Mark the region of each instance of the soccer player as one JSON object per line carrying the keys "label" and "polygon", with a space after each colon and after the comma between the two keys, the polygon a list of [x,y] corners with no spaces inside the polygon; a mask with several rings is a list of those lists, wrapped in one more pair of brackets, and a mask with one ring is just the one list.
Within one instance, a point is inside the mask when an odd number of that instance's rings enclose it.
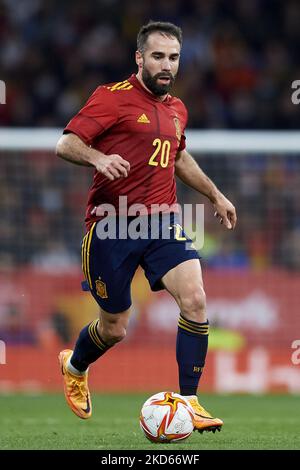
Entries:
{"label": "soccer player", "polygon": [[[94,179],[89,195],[86,214],[87,233],[83,239],[82,250],[83,271],[90,290],[100,308],[99,318],[87,325],[80,333],[74,349],[62,351],[59,356],[67,403],[76,415],[84,419],[91,417],[92,407],[87,380],[89,366],[125,337],[129,320],[131,300],[130,287],[133,276],[139,265],[143,268],[152,290],[166,289],[175,299],[180,311],[177,336],[176,355],[178,364],[180,393],[189,400],[195,412],[194,425],[196,430],[214,431],[223,425],[222,420],[211,416],[200,404],[197,397],[198,383],[204,367],[208,344],[209,325],[206,314],[205,298],[199,256],[196,250],[186,248],[187,238],[178,222],[176,210],[176,190],[175,175],[192,188],[208,197],[220,222],[228,229],[234,229],[236,222],[236,212],[233,205],[204,173],[186,149],[184,132],[187,124],[187,111],[181,100],[169,94],[178,71],[182,39],[181,28],[166,22],[150,22],[139,30],[137,39],[136,63],[139,71],[123,81],[99,86],[76,116],[68,123],[57,145],[57,156],[76,164],[95,167]],[[103,204],[110,204],[118,211],[115,220],[118,225],[123,214],[119,207],[120,196],[126,196],[129,209],[134,204],[146,206],[148,220],[153,217],[152,206],[156,204],[166,204],[170,209],[158,217],[161,229],[167,214],[171,218],[170,231],[173,235],[167,240],[160,235],[157,239],[102,238],[97,235],[97,227],[103,219]]]}

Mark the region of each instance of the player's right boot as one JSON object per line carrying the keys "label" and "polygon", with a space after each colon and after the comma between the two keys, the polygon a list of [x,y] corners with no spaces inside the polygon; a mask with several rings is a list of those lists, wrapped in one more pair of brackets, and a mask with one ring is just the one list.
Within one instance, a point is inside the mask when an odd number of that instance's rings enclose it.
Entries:
{"label": "player's right boot", "polygon": [[64,381],[64,391],[66,400],[69,406],[74,413],[79,417],[83,419],[87,419],[91,417],[92,411],[92,406],[87,381],[87,373],[82,376],[77,376],[71,373],[70,372],[67,367],[67,361],[71,356],[73,352],[72,350],[64,350],[60,352],[58,356]]}
{"label": "player's right boot", "polygon": [[193,398],[189,398],[188,400],[194,411],[194,431],[199,431],[201,434],[204,431],[211,431],[215,434],[216,430],[220,431],[223,425],[223,421],[221,419],[212,417],[210,413],[203,407],[199,404],[197,396]]}

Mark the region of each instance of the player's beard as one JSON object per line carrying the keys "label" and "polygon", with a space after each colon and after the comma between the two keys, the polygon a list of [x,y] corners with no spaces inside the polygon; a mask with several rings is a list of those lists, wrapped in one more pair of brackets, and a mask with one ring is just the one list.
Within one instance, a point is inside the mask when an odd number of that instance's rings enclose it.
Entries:
{"label": "player's beard", "polygon": [[[144,64],[142,71],[142,78],[145,85],[154,95],[158,96],[162,96],[168,93],[171,89],[172,88],[175,81],[175,76],[173,75],[169,72],[162,72],[152,76],[149,71]],[[169,83],[163,84],[159,84],[157,80],[161,77],[167,77],[170,79]]]}

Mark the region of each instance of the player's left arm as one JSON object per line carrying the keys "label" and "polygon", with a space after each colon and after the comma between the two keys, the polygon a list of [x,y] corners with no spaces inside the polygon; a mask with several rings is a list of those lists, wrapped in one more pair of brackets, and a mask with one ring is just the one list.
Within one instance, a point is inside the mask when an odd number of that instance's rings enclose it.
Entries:
{"label": "player's left arm", "polygon": [[237,221],[236,210],[234,206],[215,185],[209,177],[205,174],[191,155],[185,150],[178,151],[175,162],[175,174],[186,184],[207,197],[213,205],[215,210],[215,215],[220,221],[220,223],[225,225],[229,229],[234,229]]}

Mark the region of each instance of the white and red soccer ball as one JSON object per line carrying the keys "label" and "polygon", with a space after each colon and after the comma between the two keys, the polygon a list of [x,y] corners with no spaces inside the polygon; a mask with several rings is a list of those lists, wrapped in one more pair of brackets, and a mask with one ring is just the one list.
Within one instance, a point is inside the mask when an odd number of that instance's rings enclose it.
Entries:
{"label": "white and red soccer ball", "polygon": [[144,404],[141,410],[140,417],[140,426],[146,437],[153,442],[167,443],[173,441],[177,441],[185,439],[191,434],[194,428],[193,419],[194,414],[193,409],[190,404],[185,398],[178,394],[173,392],[160,392],[150,397]]}

